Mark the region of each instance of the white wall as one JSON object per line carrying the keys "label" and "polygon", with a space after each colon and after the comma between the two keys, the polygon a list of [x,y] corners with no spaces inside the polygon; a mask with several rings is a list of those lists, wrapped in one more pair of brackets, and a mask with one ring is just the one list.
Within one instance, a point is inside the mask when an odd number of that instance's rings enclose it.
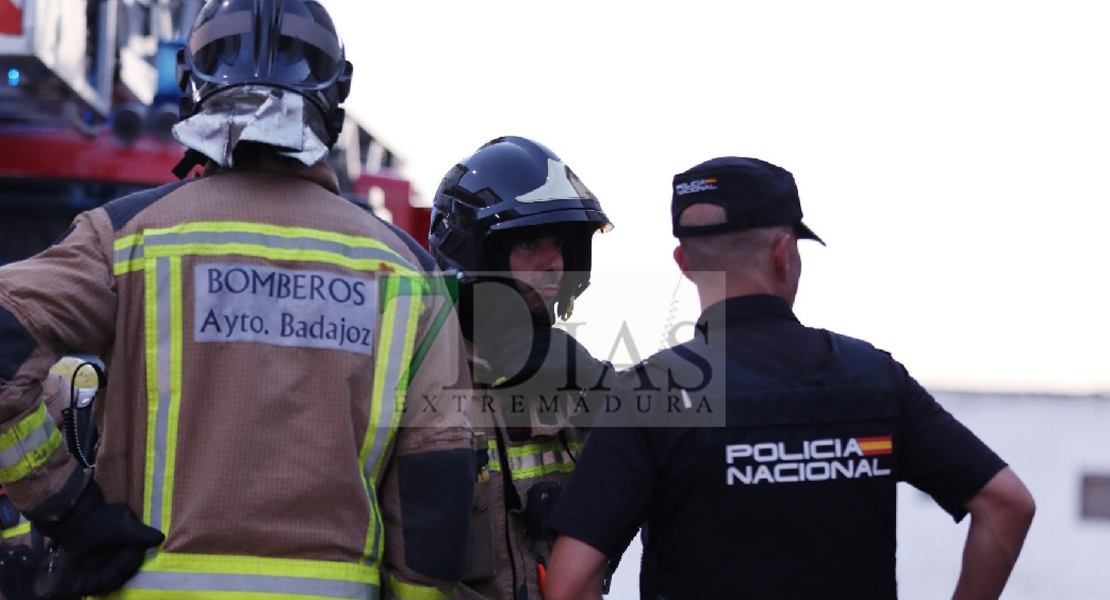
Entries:
{"label": "white wall", "polygon": [[[1039,508],[1024,549],[1002,600],[1110,600],[1110,521],[1080,520],[1080,483],[1083,473],[1110,475],[1110,397],[1075,397],[934,392],[938,400],[1006,460],[1031,490]],[[950,597],[958,573],[968,518],[958,525],[929,498],[909,485],[899,486],[899,595],[901,600],[935,600]],[[623,558],[608,597],[621,600],[638,598],[639,543],[637,539]]]}
{"label": "white wall", "polygon": [[[1004,458],[1030,488],[1039,506],[1025,546],[1002,598],[1006,600],[1110,600],[1110,521],[1080,520],[1080,483],[1083,473],[1110,475],[1110,398],[941,393],[935,393],[938,400]],[[957,525],[918,491],[902,485],[899,524],[899,565],[900,599],[911,600],[946,597],[955,583],[967,520]]]}

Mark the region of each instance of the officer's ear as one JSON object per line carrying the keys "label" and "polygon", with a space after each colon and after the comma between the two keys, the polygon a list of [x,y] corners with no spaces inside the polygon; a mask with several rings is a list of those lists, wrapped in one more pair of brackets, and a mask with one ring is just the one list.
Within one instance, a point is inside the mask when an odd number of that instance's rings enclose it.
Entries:
{"label": "officer's ear", "polygon": [[795,270],[794,265],[794,257],[796,253],[797,241],[795,237],[789,233],[784,232],[776,237],[772,246],[771,257],[774,273],[776,280],[782,282],[789,281],[792,277]]}
{"label": "officer's ear", "polygon": [[687,278],[690,278],[686,264],[686,258],[681,245],[675,247],[673,254],[674,259],[680,270]]}

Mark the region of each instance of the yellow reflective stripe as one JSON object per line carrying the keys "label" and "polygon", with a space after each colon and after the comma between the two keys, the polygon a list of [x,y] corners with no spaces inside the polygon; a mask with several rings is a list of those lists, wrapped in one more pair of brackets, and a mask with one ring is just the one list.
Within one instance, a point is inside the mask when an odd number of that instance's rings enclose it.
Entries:
{"label": "yellow reflective stripe", "polygon": [[[146,267],[145,258],[163,256],[220,256],[234,254],[277,260],[310,261],[336,265],[360,271],[376,271],[384,269],[407,275],[421,275],[420,270],[377,239],[300,227],[282,227],[266,224],[228,221],[186,223],[169,228],[145,230],[142,234],[122,238],[114,243],[114,273],[119,275]],[[348,256],[343,249],[363,256]]]}
{"label": "yellow reflective stripe", "polygon": [[143,240],[142,234],[131,234],[133,235],[124,236],[116,239],[113,244],[113,250],[118,251],[128,249],[132,247],[141,245]]}
{"label": "yellow reflective stripe", "polygon": [[[519,446],[508,446],[505,453],[511,458],[519,458],[531,455],[537,455],[553,451],[561,451],[564,449],[562,444],[555,441],[549,442],[533,443]],[[566,445],[573,452],[580,452],[584,446],[584,442],[571,442]],[[490,440],[488,443],[490,449],[497,450],[497,440]]]}
{"label": "yellow reflective stripe", "polygon": [[[528,456],[539,455],[553,451],[560,452],[564,449],[561,443],[555,442],[544,442],[540,443],[527,444],[519,446],[508,446],[506,449],[507,456],[511,458],[520,458]],[[580,451],[585,445],[580,442],[572,442],[567,445],[570,450],[574,452]]]}
{"label": "yellow reflective stripe", "polygon": [[31,525],[29,521],[27,521],[21,515],[21,523],[6,529],[0,530],[0,537],[6,540],[22,535],[29,534],[31,530]]}
{"label": "yellow reflective stripe", "polygon": [[148,410],[143,513],[144,521],[165,532],[170,528],[178,420],[181,402],[184,306],[181,257],[159,258],[147,257],[145,272],[145,307]]}
{"label": "yellow reflective stripe", "polygon": [[573,472],[574,466],[574,462],[556,462],[530,467],[513,469],[512,474],[513,480],[521,480],[530,479],[550,474],[567,474]]}
{"label": "yellow reflective stripe", "polygon": [[264,246],[258,246],[243,244],[225,244],[221,245],[203,244],[190,244],[179,246],[160,246],[158,250],[148,249],[147,254],[151,256],[223,256],[232,254],[281,261],[314,262],[334,265],[358,271],[379,271],[385,269],[391,269],[401,273],[411,275],[415,273],[398,263],[375,259],[354,259],[324,251],[275,249]]}
{"label": "yellow reflective stripe", "polygon": [[[422,304],[420,289],[411,278],[390,276],[386,279],[397,280],[397,286],[387,286],[387,295],[383,298],[392,314],[382,320],[388,321],[391,327],[396,326],[397,314],[397,306],[403,295],[408,304],[406,317],[401,324],[404,328],[403,345],[399,353],[395,355],[399,362],[399,371],[396,381],[389,382],[394,386],[393,393],[395,405],[403,408],[409,380],[411,363]],[[402,411],[394,409],[384,448],[388,446],[399,425]],[[371,480],[378,481],[384,460],[384,452],[377,457],[377,464],[373,470]],[[379,363],[382,358],[388,359],[392,353],[382,352],[379,356]]]}
{"label": "yellow reflective stripe", "polygon": [[144,262],[141,253],[143,236],[140,233],[120,238],[114,241],[113,248],[115,258],[113,268],[114,275],[119,276],[130,272],[142,270],[144,266]]}
{"label": "yellow reflective stripe", "polygon": [[500,472],[501,470],[500,455],[498,451],[498,445],[496,440],[492,439],[487,442],[488,468],[491,472]]}
{"label": "yellow reflective stripe", "polygon": [[360,248],[371,248],[394,253],[387,245],[373,238],[351,235],[304,227],[286,227],[264,223],[237,221],[199,221],[186,223],[167,228],[146,230],[146,235],[201,233],[253,233],[288,238],[306,238],[327,241],[346,246]]}
{"label": "yellow reflective stripe", "polygon": [[288,600],[331,598],[353,600],[380,599],[380,573],[376,565],[311,560],[224,555],[178,554],[162,552],[144,563],[142,570],[121,589],[106,597],[131,600],[136,599],[227,599],[238,598]]}
{"label": "yellow reflective stripe", "polygon": [[[380,511],[376,501],[377,482],[364,473],[380,427],[380,412],[385,383],[385,376],[388,366],[388,360],[396,308],[394,304],[382,302],[381,307],[382,317],[380,323],[374,370],[374,381],[371,394],[370,419],[360,451],[359,462],[364,468],[363,484],[370,503],[370,517],[363,552],[364,557],[371,557],[378,538],[381,525]],[[379,294],[381,289],[396,285],[394,278],[383,278],[379,283]]]}
{"label": "yellow reflective stripe", "polygon": [[145,269],[144,276],[145,294],[144,301],[145,319],[144,323],[145,343],[147,402],[147,430],[144,469],[144,482],[143,519],[144,523],[151,523],[154,510],[153,486],[154,472],[156,457],[154,432],[156,427],[159,408],[158,347],[158,307],[156,294],[157,284],[157,273],[155,268]]}
{"label": "yellow reflective stripe", "polygon": [[[510,462],[508,466],[514,480],[525,480],[549,474],[563,474],[573,472],[574,464],[562,445],[556,442],[537,443],[506,447],[506,454]],[[500,472],[502,467],[496,441],[492,439],[489,443],[489,471]],[[567,446],[571,452],[580,452],[585,444],[581,442],[571,442]]]}
{"label": "yellow reflective stripe", "polygon": [[175,482],[175,471],[178,441],[178,427],[182,402],[181,397],[183,370],[184,336],[184,294],[182,278],[182,262],[180,256],[170,260],[170,289],[168,298],[161,298],[160,302],[169,303],[171,351],[169,359],[170,373],[168,417],[165,433],[165,459],[163,486],[163,510],[161,531],[169,531],[171,525],[172,499]]}
{"label": "yellow reflective stripe", "polygon": [[[380,326],[375,360],[374,381],[371,395],[370,418],[358,461],[366,468],[380,428],[380,414],[389,363],[389,358],[395,324],[396,304],[383,301],[388,289],[398,285],[396,278],[385,277],[379,280],[379,292],[382,297]],[[363,552],[365,557],[373,556],[374,548],[380,536],[382,526],[379,508],[375,500],[377,487],[377,482],[372,476],[366,476],[364,471],[363,482],[369,499],[371,512]]]}
{"label": "yellow reflective stripe", "polygon": [[390,597],[400,600],[449,600],[455,597],[455,591],[453,588],[450,594],[445,593],[434,587],[411,584],[400,581],[395,575],[390,575],[389,582]]}
{"label": "yellow reflective stripe", "polygon": [[422,307],[419,282],[410,277],[391,275],[382,278],[380,288],[382,312],[370,410],[371,418],[360,454],[360,461],[369,471],[365,473],[364,485],[371,500],[372,513],[364,550],[366,556],[376,558],[384,541],[384,530],[378,505],[373,501],[375,488],[379,482],[385,454],[399,425],[419,318]]}
{"label": "yellow reflective stripe", "polygon": [[40,402],[36,409],[0,435],[0,480],[8,483],[18,481],[35,469],[41,467],[62,444],[62,438],[53,420],[48,413],[44,403]]}
{"label": "yellow reflective stripe", "polygon": [[[390,383],[392,388],[385,390],[393,395],[394,407],[390,424],[381,451],[378,455],[371,477],[371,481],[379,481],[386,453],[385,449],[389,447],[398,428],[404,407],[414,347],[422,304],[420,289],[411,277],[388,277],[399,281],[399,294],[405,298],[387,296],[385,300],[392,306],[407,302],[407,312],[400,324],[404,327],[402,346],[399,353],[391,353],[397,362],[397,373]],[[379,528],[379,548],[384,542],[384,529]]]}

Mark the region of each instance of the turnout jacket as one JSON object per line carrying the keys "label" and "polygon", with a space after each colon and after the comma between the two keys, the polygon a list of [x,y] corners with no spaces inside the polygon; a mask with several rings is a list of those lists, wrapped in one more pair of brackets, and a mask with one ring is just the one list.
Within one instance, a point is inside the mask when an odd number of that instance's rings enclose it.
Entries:
{"label": "turnout jacket", "polygon": [[554,536],[547,528],[547,518],[562,490],[572,476],[577,458],[585,444],[590,426],[600,411],[605,396],[619,393],[611,388],[615,380],[612,364],[593,358],[573,337],[560,333],[528,351],[529,342],[516,339],[506,342],[501,354],[513,354],[518,362],[539,358],[538,370],[524,380],[511,375],[522,371],[516,363],[495,358],[492,364],[471,347],[476,388],[470,412],[478,440],[479,468],[475,492],[468,563],[460,590],[460,598],[495,600],[543,600],[542,577],[554,543]]}
{"label": "turnout jacket", "polygon": [[324,162],[311,168],[284,161],[253,169],[211,170],[202,177],[136,193],[80,215],[60,242],[32,258],[0,268],[0,477],[9,497],[34,520],[71,503],[85,476],[67,451],[42,401],[42,379],[64,350],[83,350],[102,356],[111,376],[96,411],[101,440],[94,476],[109,502],[126,501],[147,524],[164,531],[167,540],[119,594],[121,598],[183,598],[249,592],[256,598],[436,598],[451,594],[461,573],[473,482],[472,434],[466,411],[431,413],[406,410],[406,398],[443,393],[447,386],[470,386],[455,315],[428,258],[413,241],[339,195],[335,174]]}
{"label": "turnout jacket", "polygon": [[[24,550],[41,556],[45,554],[47,541],[42,535],[32,529],[31,524],[15,506],[4,489],[0,486],[0,561],[8,560],[10,553],[20,546],[25,546]],[[43,382],[41,399],[54,422],[63,423],[63,408],[69,406],[74,383],[80,376],[85,378],[92,373],[86,369],[79,375],[75,376],[75,367],[84,361],[65,358],[54,366]],[[0,580],[8,576],[14,584],[18,575],[8,570],[13,568],[0,566]],[[29,590],[33,584],[32,573],[21,571],[27,577],[20,580]],[[0,588],[0,600],[7,600],[7,597]],[[89,385],[95,390],[95,381]],[[85,387],[79,383],[77,387]]]}
{"label": "turnout jacket", "polygon": [[586,431],[571,424],[565,416],[570,397],[562,396],[554,400],[560,408],[547,414],[534,398],[526,402],[527,395],[494,388],[478,389],[471,414],[479,441],[479,463],[486,463],[477,478],[474,500],[469,560],[460,597],[465,598],[483,598],[489,600],[543,600],[538,567],[550,557],[553,539],[542,526],[546,514],[573,471],[574,462],[586,439]]}

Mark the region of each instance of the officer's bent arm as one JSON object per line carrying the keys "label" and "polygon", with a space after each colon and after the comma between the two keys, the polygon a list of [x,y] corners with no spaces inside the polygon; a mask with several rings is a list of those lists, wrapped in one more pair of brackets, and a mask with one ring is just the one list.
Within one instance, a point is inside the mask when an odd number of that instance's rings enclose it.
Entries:
{"label": "officer's bent arm", "polygon": [[1035,511],[1035,503],[1027,488],[1010,468],[1005,468],[993,477],[965,506],[971,517],[968,534],[964,548],[961,571],[952,600],[996,600],[1001,594],[1021,550]]}
{"label": "officer's bent arm", "polygon": [[572,537],[564,535],[558,537],[549,563],[549,567],[543,592],[545,600],[601,600],[604,578],[606,573],[607,561],[605,554],[586,543]]}

